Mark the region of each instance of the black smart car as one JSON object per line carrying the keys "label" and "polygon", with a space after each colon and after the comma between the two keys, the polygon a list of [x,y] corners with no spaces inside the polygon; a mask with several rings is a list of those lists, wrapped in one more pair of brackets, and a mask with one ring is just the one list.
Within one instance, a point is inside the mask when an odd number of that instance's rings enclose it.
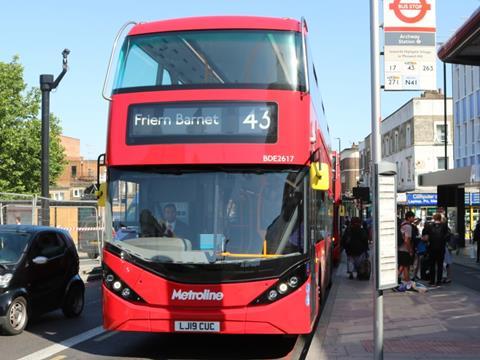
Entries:
{"label": "black smart car", "polygon": [[0,225],[0,331],[6,334],[13,335],[21,333],[27,324],[28,317],[34,314],[39,314],[61,308],[65,316],[70,317],[79,316],[83,310],[85,286],[79,275],[79,258],[71,236],[65,231],[56,228],[41,226],[17,225]]}

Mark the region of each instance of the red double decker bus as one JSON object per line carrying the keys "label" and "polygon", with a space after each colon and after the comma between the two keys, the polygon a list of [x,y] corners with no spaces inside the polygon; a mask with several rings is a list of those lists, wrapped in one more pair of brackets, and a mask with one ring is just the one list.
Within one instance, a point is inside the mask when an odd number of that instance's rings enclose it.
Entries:
{"label": "red double decker bus", "polygon": [[288,19],[253,17],[199,17],[137,24],[130,29],[121,49],[111,97],[106,158],[108,190],[105,221],[114,228],[107,229],[103,257],[103,308],[104,328],[112,330],[158,332],[212,332],[230,334],[303,334],[311,331],[331,277],[333,205],[334,195],[331,184],[331,155],[324,109],[318,89],[316,72],[308,50],[306,23]]}

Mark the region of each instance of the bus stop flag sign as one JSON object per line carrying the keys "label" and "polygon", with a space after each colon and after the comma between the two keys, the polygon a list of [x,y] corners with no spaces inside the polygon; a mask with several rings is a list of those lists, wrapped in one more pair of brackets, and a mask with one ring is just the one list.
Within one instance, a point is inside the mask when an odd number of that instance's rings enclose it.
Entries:
{"label": "bus stop flag sign", "polygon": [[436,62],[435,35],[436,29],[435,0],[384,0],[384,33],[385,37],[384,58],[384,82],[385,90],[436,90]]}

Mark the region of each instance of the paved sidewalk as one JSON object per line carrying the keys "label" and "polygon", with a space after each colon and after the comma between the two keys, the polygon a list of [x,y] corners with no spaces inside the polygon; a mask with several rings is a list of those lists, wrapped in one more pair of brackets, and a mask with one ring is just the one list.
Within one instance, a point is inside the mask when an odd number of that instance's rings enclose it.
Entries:
{"label": "paved sidewalk", "polygon": [[461,265],[476,269],[480,269],[480,263],[476,263],[476,245],[468,245],[464,248],[459,250],[457,255],[456,251],[453,251],[452,255],[453,257],[453,262]]}
{"label": "paved sidewalk", "polygon": [[79,253],[80,263],[80,267],[79,272],[80,276],[84,282],[90,281],[92,280],[96,280],[100,274],[99,270],[101,265],[101,262],[99,258],[95,259],[89,259],[85,253]]}
{"label": "paved sidewalk", "polygon": [[[401,293],[389,290],[384,292],[384,359],[480,359],[480,293],[454,283],[430,290],[424,294],[409,291]],[[349,280],[346,275],[346,265],[344,260],[336,271],[333,285],[315,335],[306,358],[311,360],[326,359],[373,359],[373,280],[367,281]]]}

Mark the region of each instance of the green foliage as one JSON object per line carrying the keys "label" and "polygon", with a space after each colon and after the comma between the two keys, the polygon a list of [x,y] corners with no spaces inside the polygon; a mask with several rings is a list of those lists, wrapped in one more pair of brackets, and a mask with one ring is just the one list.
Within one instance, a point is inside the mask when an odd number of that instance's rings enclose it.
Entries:
{"label": "green foliage", "polygon": [[[18,58],[16,55],[10,63],[0,62],[0,192],[31,193],[40,193],[41,157],[41,121],[38,117],[40,108],[41,96],[39,89],[35,88],[28,90],[23,78],[23,66],[18,62]],[[66,164],[64,150],[60,142],[61,130],[58,119],[52,115],[50,121],[50,158],[49,169],[50,183],[54,185]]]}

